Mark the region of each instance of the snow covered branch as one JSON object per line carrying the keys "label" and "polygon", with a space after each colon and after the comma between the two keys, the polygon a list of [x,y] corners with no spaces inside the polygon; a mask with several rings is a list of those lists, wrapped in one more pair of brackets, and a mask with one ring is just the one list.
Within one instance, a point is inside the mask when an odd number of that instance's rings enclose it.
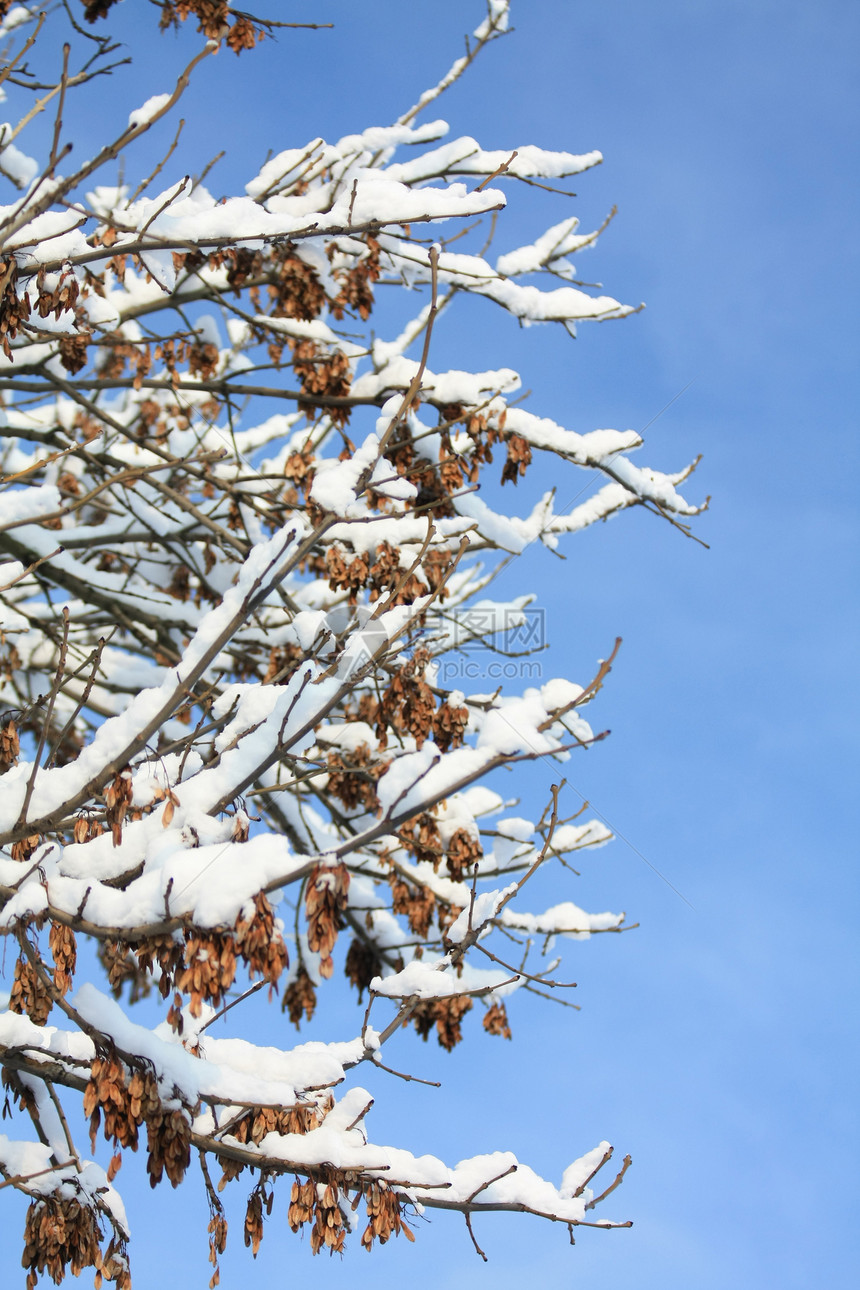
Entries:
{"label": "snow covered branch", "polygon": [[[511,1037],[505,1000],[520,990],[565,988],[535,946],[627,928],[624,913],[588,913],[569,899],[570,856],[611,840],[599,821],[560,818],[558,791],[542,820],[514,817],[493,776],[523,761],[563,762],[603,738],[583,717],[610,672],[614,649],[585,686],[551,678],[518,693],[491,687],[468,692],[445,683],[446,659],[513,656],[531,597],[495,602],[484,593],[506,559],[638,504],[686,531],[699,509],[678,491],[693,467],[667,473],[633,464],[643,440],[630,430],[574,431],[514,402],[522,381],[513,369],[434,371],[432,339],[465,294],[482,298],[526,325],[621,318],[632,308],[583,288],[568,257],[598,240],[571,216],[492,261],[465,224],[503,211],[511,183],[553,181],[597,165],[601,154],[488,149],[416,118],[508,27],[508,0],[493,0],[464,57],[397,122],[326,143],[285,141],[235,196],[217,201],[201,180],[167,175],[179,136],[141,185],[110,183],[106,165],[173,113],[201,62],[225,47],[250,51],[274,25],[216,0],[167,0],[162,25],[197,20],[201,46],[173,87],[151,95],[89,159],[70,169],[62,106],[77,87],[113,68],[116,45],[86,25],[111,15],[112,0],[44,14],[0,3],[9,57],[1,76],[21,119],[0,132],[0,171],[17,189],[0,214],[0,374],[4,431],[0,460],[0,924],[12,977],[0,1027],[0,1061],[9,1104],[31,1128],[0,1140],[1,1183],[30,1197],[24,1242],[28,1282],[86,1268],[129,1287],[128,1222],[114,1179],[145,1128],[149,1179],[180,1184],[197,1150],[208,1202],[214,1286],[228,1222],[209,1168],[252,1177],[244,1230],[255,1254],[274,1185],[290,1175],[289,1226],[310,1228],[312,1250],[340,1250],[365,1204],[364,1247],[410,1231],[405,1215],[427,1209],[524,1211],[575,1227],[625,1225],[588,1217],[625,1171],[598,1196],[589,1184],[613,1151],[605,1142],[570,1165],[556,1188],[505,1152],[457,1164],[369,1141],[365,1121],[373,1100],[349,1073],[379,1066],[384,1043],[405,1024],[453,1050],[468,1012],[481,1011],[488,1034]],[[337,969],[369,1004],[351,1038],[276,1048],[254,1042],[251,1000],[263,984],[297,1026],[312,1018]],[[523,516],[484,500],[495,452],[502,457],[500,484],[518,484],[539,453],[572,482],[597,472],[605,482],[571,510],[556,515],[550,490]],[[49,103],[57,106],[53,142],[42,162],[18,148]],[[526,880],[541,870],[559,896],[549,909],[522,908]],[[82,1125],[113,1147],[108,1164],[85,1159],[76,1145]],[[383,287],[416,297],[406,326],[385,304]]]}

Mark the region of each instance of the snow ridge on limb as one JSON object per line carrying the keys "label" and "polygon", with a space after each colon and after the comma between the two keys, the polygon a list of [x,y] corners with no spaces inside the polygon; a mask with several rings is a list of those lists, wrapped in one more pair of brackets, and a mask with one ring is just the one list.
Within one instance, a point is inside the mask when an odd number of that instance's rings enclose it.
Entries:
{"label": "snow ridge on limb", "polygon": [[[493,600],[487,590],[506,558],[638,504],[684,531],[698,510],[679,491],[692,468],[669,474],[633,464],[643,439],[630,430],[567,428],[516,402],[523,382],[513,369],[435,371],[432,337],[465,292],[489,300],[524,325],[623,317],[632,308],[582,287],[570,258],[597,242],[569,216],[524,246],[488,254],[511,183],[546,186],[598,164],[601,154],[489,149],[417,119],[509,25],[507,0],[492,0],[462,59],[396,123],[297,147],[291,139],[225,202],[165,161],[138,185],[114,183],[112,161],[177,108],[198,63],[221,46],[250,51],[273,27],[221,3],[165,4],[164,22],[197,21],[202,46],[173,89],[157,86],[115,135],[75,171],[58,114],[50,152],[37,163],[18,149],[29,115],[0,139],[0,169],[20,187],[0,213],[0,357],[6,393],[0,472],[0,933],[8,939],[9,1006],[0,1016],[0,1063],[10,1102],[31,1129],[0,1137],[0,1172],[31,1200],[24,1243],[28,1280],[93,1266],[103,1279],[130,1286],[127,1221],[115,1183],[124,1152],[145,1140],[150,1181],[181,1183],[197,1150],[209,1204],[213,1286],[228,1227],[219,1187],[251,1175],[243,1230],[255,1254],[277,1179],[290,1175],[289,1226],[309,1229],[312,1250],[340,1250],[364,1206],[363,1247],[410,1232],[408,1212],[441,1207],[470,1215],[486,1210],[526,1211],[574,1226],[616,1224],[590,1216],[628,1166],[601,1192],[590,1184],[613,1152],[605,1142],[570,1165],[557,1188],[506,1152],[449,1165],[368,1138],[369,1094],[355,1082],[405,1024],[451,1051],[479,1013],[489,1036],[511,1037],[507,1001],[564,990],[552,946],[628,929],[624,913],[584,911],[571,897],[572,867],[611,837],[599,820],[562,815],[559,783],[540,820],[512,815],[491,777],[526,760],[560,764],[604,738],[583,714],[606,680],[618,645],[582,687],[565,680],[454,688],[447,663],[519,658],[532,597]],[[363,1016],[350,1038],[277,1047],[254,1042],[252,997],[265,988],[298,1027],[313,1016],[336,973],[356,989]],[[42,19],[4,17],[21,55],[44,58],[54,79],[46,107],[110,67],[111,44],[72,22],[68,60],[53,66],[64,10]],[[493,507],[477,491],[490,470],[516,486],[544,453],[575,487],[593,473],[597,489],[564,513],[547,491],[524,515]],[[383,285],[420,293],[403,324],[377,305]],[[112,1144],[109,1164],[82,1157],[65,1106],[88,1119],[93,1157]],[[537,872],[554,876],[554,896],[525,907]],[[155,1027],[134,1020],[131,1006],[148,995],[161,1014]],[[78,962],[81,935],[97,944],[98,967]],[[84,20],[110,17],[111,1],[85,6]]]}

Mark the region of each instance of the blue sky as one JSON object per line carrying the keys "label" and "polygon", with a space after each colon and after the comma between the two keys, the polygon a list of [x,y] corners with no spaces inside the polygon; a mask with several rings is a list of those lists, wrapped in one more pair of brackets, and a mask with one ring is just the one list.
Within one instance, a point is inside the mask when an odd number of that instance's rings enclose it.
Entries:
{"label": "blue sky", "polygon": [[[590,228],[616,203],[619,217],[578,269],[620,299],[649,306],[628,321],[582,327],[576,342],[545,326],[522,331],[487,305],[439,327],[431,366],[516,367],[534,393],[529,406],[575,429],[643,427],[691,383],[648,430],[639,461],[671,470],[705,454],[686,495],[714,500],[695,528],[708,551],[646,514],[629,514],[567,542],[565,562],[533,549],[507,577],[511,592],[534,591],[548,618],[547,672],[585,681],[618,634],[625,646],[591,718],[613,737],[569,766],[571,805],[586,795],[624,838],[586,860],[572,898],[590,910],[625,908],[640,930],[573,946],[568,955],[582,1012],[512,1004],[513,1044],[474,1035],[452,1055],[404,1041],[391,1060],[445,1084],[441,1091],[386,1083],[371,1122],[376,1137],[453,1157],[508,1148],[551,1177],[604,1136],[635,1159],[611,1214],[636,1220],[630,1232],[583,1232],[570,1250],[563,1230],[510,1216],[480,1220],[476,1232],[491,1261],[476,1258],[460,1219],[442,1214],[418,1229],[418,1244],[317,1261],[286,1229],[281,1201],[253,1268],[234,1217],[221,1285],[313,1275],[318,1286],[367,1286],[380,1277],[408,1277],[412,1287],[520,1289],[526,1276],[554,1285],[699,1290],[850,1285],[856,1272],[858,822],[854,786],[857,757],[857,240],[850,220],[858,189],[856,65],[860,12],[852,2],[788,0],[521,0],[513,5],[514,34],[497,43],[434,111],[490,149],[529,144],[605,153],[605,165],[579,179],[577,203],[513,191],[499,247],[517,245],[574,210]],[[287,33],[239,62],[224,54],[204,64],[185,104],[187,165],[228,148],[210,187],[235,192],[268,151],[391,121],[443,72],[481,16],[480,3],[291,4],[285,18],[335,22],[334,31]],[[133,1264],[137,1289],[208,1280],[200,1199],[132,1188],[129,1164],[120,1175],[135,1228]],[[116,104],[117,116],[164,87],[190,39],[154,41],[151,15],[126,1],[118,30],[142,35],[131,74],[89,94],[90,110]],[[539,814],[554,768],[540,765],[516,780],[526,806]],[[269,1042],[291,1042],[278,1013]],[[331,1039],[355,1030],[350,1008]]]}

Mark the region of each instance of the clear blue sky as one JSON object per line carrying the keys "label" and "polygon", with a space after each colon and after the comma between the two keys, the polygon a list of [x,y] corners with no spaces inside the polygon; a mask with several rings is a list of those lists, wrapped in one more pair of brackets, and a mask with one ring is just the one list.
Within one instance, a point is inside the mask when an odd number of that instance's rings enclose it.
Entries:
{"label": "clear blue sky", "polygon": [[[520,1290],[526,1280],[610,1290],[753,1290],[855,1285],[857,1262],[857,807],[857,581],[857,123],[856,67],[860,11],[850,0],[522,0],[513,4],[515,34],[497,43],[434,112],[493,149],[529,144],[605,153],[605,165],[579,179],[576,211],[590,227],[616,202],[620,213],[596,251],[577,260],[580,273],[647,311],[627,321],[582,327],[576,343],[550,328],[518,329],[489,306],[440,328],[431,366],[515,366],[534,393],[529,406],[575,429],[643,427],[692,380],[693,384],[648,430],[640,462],[672,470],[705,453],[687,496],[714,500],[696,527],[707,551],[647,515],[629,514],[567,543],[565,563],[531,550],[506,585],[538,593],[553,642],[547,670],[584,682],[619,634],[625,647],[592,718],[613,737],[569,767],[571,781],[627,839],[586,859],[573,898],[590,910],[625,908],[640,930],[571,947],[580,1013],[513,1004],[514,1044],[475,1035],[452,1056],[404,1041],[392,1060],[445,1083],[442,1091],[388,1084],[370,1121],[375,1136],[456,1158],[486,1150],[509,1148],[550,1177],[605,1136],[635,1159],[611,1215],[636,1220],[630,1232],[583,1232],[571,1251],[564,1230],[508,1216],[477,1221],[490,1264],[481,1265],[458,1218],[440,1215],[418,1230],[418,1243],[323,1261],[286,1231],[283,1195],[253,1268],[236,1212],[221,1281],[230,1290],[252,1277],[262,1286],[312,1274],[315,1285],[359,1287],[406,1276],[412,1290]],[[321,0],[284,6],[284,18],[335,22],[335,31],[286,33],[251,56],[208,60],[187,99],[186,165],[228,148],[210,187],[234,192],[268,151],[391,121],[443,72],[481,16],[480,3]],[[136,1290],[208,1280],[202,1203],[132,1187],[128,1164],[121,1175],[133,1223]],[[168,83],[189,41],[148,38],[131,75],[110,86],[118,117]],[[514,189],[505,247],[569,213],[561,199],[525,198]],[[527,807],[538,812],[554,771],[546,766],[518,781]],[[127,0],[124,31],[152,26]],[[278,1016],[268,1042],[291,1042]],[[689,904],[656,876],[637,852],[663,872]],[[494,1096],[474,1096],[490,1070]],[[335,1039],[356,1027],[349,1009]]]}

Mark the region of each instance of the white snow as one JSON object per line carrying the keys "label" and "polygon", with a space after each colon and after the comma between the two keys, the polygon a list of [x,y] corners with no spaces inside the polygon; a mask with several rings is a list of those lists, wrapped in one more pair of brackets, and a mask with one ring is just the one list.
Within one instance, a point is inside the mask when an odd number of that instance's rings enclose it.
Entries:
{"label": "white snow", "polygon": [[171,94],[163,93],[149,97],[141,106],[130,113],[128,119],[128,127],[135,128],[148,123],[164,108],[171,98]]}

